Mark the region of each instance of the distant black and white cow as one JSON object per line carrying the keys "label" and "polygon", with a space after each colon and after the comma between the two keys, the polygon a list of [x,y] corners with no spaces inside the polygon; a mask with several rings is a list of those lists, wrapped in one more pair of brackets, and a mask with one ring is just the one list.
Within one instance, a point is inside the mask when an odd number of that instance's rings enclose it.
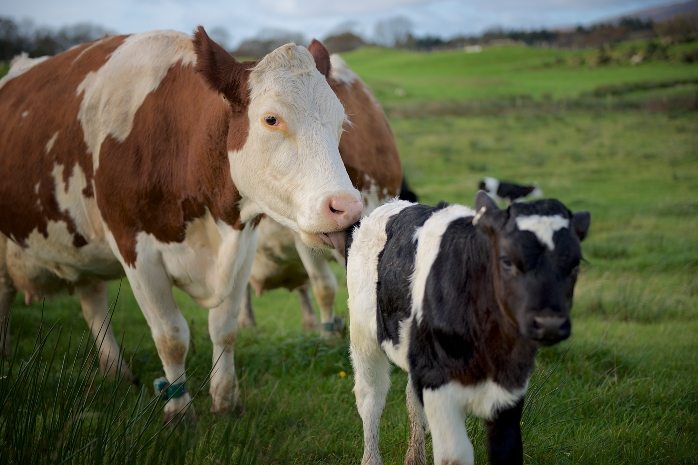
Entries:
{"label": "distant black and white cow", "polygon": [[503,211],[482,191],[476,198],[478,213],[464,206],[443,204],[433,207],[396,200],[378,208],[347,236],[347,283],[349,295],[351,354],[355,375],[355,395],[364,433],[363,465],[381,464],[378,442],[379,423],[389,385],[390,360],[410,374],[406,391],[411,433],[405,464],[425,464],[424,429],[427,424],[432,433],[434,464],[473,464],[473,448],[463,424],[466,411],[486,420],[491,464],[522,464],[520,417],[538,346],[555,344],[571,335],[570,310],[581,257],[580,241],[585,237],[591,220],[588,212],[572,213],[558,200],[541,200],[531,203],[515,203]]}
{"label": "distant black and white cow", "polygon": [[541,189],[534,185],[522,185],[507,181],[502,181],[492,177],[484,177],[478,184],[479,189],[485,191],[495,198],[505,200],[511,203],[512,202],[518,201],[530,196],[533,197],[542,197],[543,193]]}

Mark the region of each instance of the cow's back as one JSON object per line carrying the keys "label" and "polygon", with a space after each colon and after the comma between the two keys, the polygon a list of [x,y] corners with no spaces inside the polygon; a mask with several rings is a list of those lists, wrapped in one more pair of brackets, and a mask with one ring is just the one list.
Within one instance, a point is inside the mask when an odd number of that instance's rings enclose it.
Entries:
{"label": "cow's back", "polygon": [[[130,36],[115,36],[75,47],[0,82],[0,117],[5,122],[0,129],[0,172],[7,181],[0,184],[0,229],[62,278],[74,280],[83,272],[108,277],[121,272],[115,252],[128,264],[135,263],[137,235],[141,232],[151,234],[164,242],[184,240],[187,221],[213,210],[214,216],[225,219],[226,212],[211,208],[210,198],[235,195],[234,188],[221,182],[214,193],[189,189],[197,182],[206,181],[229,170],[226,157],[213,157],[218,151],[225,155],[226,105],[217,93],[208,88],[194,70],[196,58],[190,37],[181,33],[158,31]],[[206,155],[216,162],[203,164],[209,172],[198,172],[187,168]],[[221,147],[211,147],[210,141],[215,139]],[[212,126],[212,119],[222,123]]]}

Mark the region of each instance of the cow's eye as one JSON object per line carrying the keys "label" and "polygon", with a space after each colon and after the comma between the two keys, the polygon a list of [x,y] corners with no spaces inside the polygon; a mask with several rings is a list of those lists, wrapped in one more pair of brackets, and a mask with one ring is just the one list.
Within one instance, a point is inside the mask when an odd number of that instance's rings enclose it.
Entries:
{"label": "cow's eye", "polygon": [[507,270],[511,269],[513,266],[513,264],[509,257],[505,256],[501,256],[500,258],[500,262],[503,268]]}
{"label": "cow's eye", "polygon": [[265,123],[270,126],[277,126],[278,124],[278,120],[275,116],[271,115],[266,115],[264,118]]}

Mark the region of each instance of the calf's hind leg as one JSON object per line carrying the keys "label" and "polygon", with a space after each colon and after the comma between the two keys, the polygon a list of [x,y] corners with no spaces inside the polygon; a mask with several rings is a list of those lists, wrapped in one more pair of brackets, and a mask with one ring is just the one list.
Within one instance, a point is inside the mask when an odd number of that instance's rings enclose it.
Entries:
{"label": "calf's hind leg", "polygon": [[426,465],[425,442],[425,428],[427,424],[423,408],[419,400],[413,383],[411,377],[408,380],[406,388],[406,401],[408,414],[410,425],[410,438],[408,446],[408,450],[405,459],[405,465]]}

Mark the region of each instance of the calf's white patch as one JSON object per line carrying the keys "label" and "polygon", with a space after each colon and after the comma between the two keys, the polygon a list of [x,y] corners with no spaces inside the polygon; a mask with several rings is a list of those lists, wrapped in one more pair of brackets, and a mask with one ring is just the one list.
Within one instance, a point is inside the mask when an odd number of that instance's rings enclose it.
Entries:
{"label": "calf's white patch", "polygon": [[538,240],[550,250],[554,250],[553,236],[556,231],[565,228],[569,228],[569,220],[559,215],[548,216],[534,215],[529,216],[520,216],[515,219],[519,230],[532,232],[538,239]]}

